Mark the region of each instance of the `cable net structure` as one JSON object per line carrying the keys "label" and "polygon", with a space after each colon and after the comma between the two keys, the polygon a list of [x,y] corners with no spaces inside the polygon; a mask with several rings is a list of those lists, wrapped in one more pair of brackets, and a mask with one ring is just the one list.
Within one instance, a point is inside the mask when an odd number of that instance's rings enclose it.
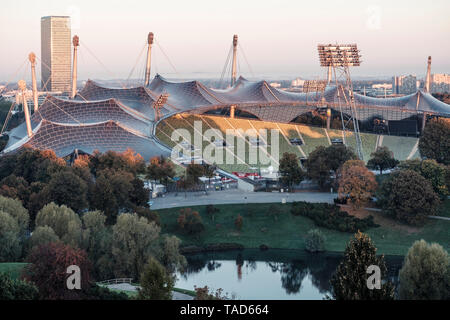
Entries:
{"label": "cable net structure", "polygon": [[[53,149],[60,158],[69,155],[76,149],[91,154],[95,149],[102,152],[110,150],[121,152],[131,148],[148,160],[153,156],[170,155],[170,149],[154,136],[155,127],[160,122],[178,113],[203,114],[234,108],[256,120],[278,123],[292,123],[299,116],[316,111],[325,105],[333,110],[350,116],[352,112],[350,106],[340,104],[338,86],[332,84],[326,86],[321,94],[302,92],[290,92],[274,88],[265,81],[250,81],[242,77],[238,78],[234,86],[224,90],[208,88],[199,81],[171,81],[157,74],[148,85],[129,88],[111,88],[89,79],[73,100],[49,95],[41,106],[31,117],[32,136],[28,137],[25,122],[12,130],[4,129],[9,136],[9,141],[2,154],[18,151],[26,144],[39,149]],[[436,99],[428,93],[418,91],[413,94],[401,97],[389,98],[374,98],[354,93],[355,120],[360,121],[369,121],[375,117],[391,121],[402,120],[427,114],[446,117],[450,117],[450,106]],[[155,103],[158,108],[155,112]]]}

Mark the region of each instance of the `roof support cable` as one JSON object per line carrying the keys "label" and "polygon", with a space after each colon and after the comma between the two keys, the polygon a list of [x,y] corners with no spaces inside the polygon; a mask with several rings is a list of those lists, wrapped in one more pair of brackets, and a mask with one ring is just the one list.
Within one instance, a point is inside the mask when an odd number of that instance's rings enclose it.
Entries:
{"label": "roof support cable", "polygon": [[177,75],[180,76],[179,72],[177,70],[174,65],[171,61],[167,54],[166,54],[164,50],[157,40],[155,40],[155,42],[167,60]]}
{"label": "roof support cable", "polygon": [[[114,73],[110,71],[102,61],[93,53],[85,43],[80,40],[80,44],[81,44],[83,49],[84,47],[88,52],[88,53],[92,55],[103,68],[109,73],[114,77],[112,78],[117,78],[114,74]],[[126,88],[126,84],[120,81],[121,84],[124,89]]]}
{"label": "roof support cable", "polygon": [[232,55],[233,45],[231,45],[228,53],[224,67],[222,71],[218,87],[219,89],[222,88],[222,84],[225,76],[228,65],[229,64],[231,55]]}
{"label": "roof support cable", "polygon": [[146,47],[146,45],[145,43],[141,50],[136,60],[134,65],[131,70],[126,80],[127,85],[130,83],[128,83],[138,64]]}
{"label": "roof support cable", "polygon": [[243,55],[244,59],[245,60],[248,67],[253,78],[255,78],[255,75],[251,67],[247,58],[244,50],[240,43],[238,43],[239,48]]}

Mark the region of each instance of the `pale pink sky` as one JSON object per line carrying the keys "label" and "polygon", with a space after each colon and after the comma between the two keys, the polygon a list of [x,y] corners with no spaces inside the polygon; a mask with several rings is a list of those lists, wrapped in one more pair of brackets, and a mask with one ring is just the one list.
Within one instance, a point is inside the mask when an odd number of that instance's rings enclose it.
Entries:
{"label": "pale pink sky", "polygon": [[[31,50],[40,56],[40,17],[48,15],[71,15],[73,26],[72,35],[79,35],[81,42],[79,64],[79,78],[127,78],[146,40],[147,32],[155,32],[155,38],[170,58],[180,75],[176,75],[159,48],[155,45],[152,70],[171,77],[220,76],[232,39],[233,34],[237,34],[255,76],[259,78],[317,77],[326,74],[319,66],[316,47],[319,42],[356,42],[361,50],[363,64],[351,72],[356,76],[375,76],[386,77],[395,74],[416,74],[420,77],[425,74],[427,56],[433,57],[432,73],[450,73],[450,0],[421,1],[416,0],[328,1],[269,0],[175,1],[170,0],[152,1],[121,0],[97,1],[69,1],[61,0],[49,1],[4,0],[0,7],[0,81],[7,81],[22,64]],[[240,62],[241,73],[248,77],[253,76],[242,56]],[[92,57],[83,44],[93,51],[106,67],[108,71]],[[143,55],[132,77],[138,77],[144,63]],[[23,77],[29,79],[29,65],[14,80]]]}

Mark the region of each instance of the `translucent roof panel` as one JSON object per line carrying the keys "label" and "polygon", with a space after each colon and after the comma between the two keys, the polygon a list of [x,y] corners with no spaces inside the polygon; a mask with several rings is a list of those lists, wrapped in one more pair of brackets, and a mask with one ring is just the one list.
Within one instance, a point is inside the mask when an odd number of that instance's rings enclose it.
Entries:
{"label": "translucent roof panel", "polygon": [[62,157],[72,153],[76,148],[90,154],[96,150],[103,152],[110,150],[118,152],[122,152],[130,148],[140,154],[146,161],[152,157],[162,155],[168,156],[168,152],[162,150],[156,142],[148,138],[140,136],[130,131],[113,121],[106,122],[90,125],[63,125],[43,120],[32,137],[27,142],[28,145],[41,150],[48,149],[54,150],[57,156]]}
{"label": "translucent roof panel", "polygon": [[43,104],[39,107],[38,112],[33,113],[32,118],[33,122],[38,123],[43,119],[62,124],[91,124],[111,120],[116,121],[125,126],[134,130],[138,130],[142,135],[150,135],[150,122],[143,119],[140,114],[129,108],[118,103],[113,99],[91,102],[85,102],[59,99],[48,95]]}

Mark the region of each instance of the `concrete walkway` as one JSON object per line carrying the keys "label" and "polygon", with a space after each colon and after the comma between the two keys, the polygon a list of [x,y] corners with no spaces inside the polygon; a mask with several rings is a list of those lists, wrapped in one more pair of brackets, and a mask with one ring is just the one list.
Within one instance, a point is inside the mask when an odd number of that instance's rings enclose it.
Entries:
{"label": "concrete walkway", "polygon": [[[127,283],[119,283],[121,284],[116,284],[106,285],[107,288],[125,291],[136,292],[138,287]],[[186,294],[174,291],[172,291],[172,300],[192,300],[195,298]]]}
{"label": "concrete walkway", "polygon": [[251,203],[281,203],[283,199],[287,202],[302,201],[317,203],[333,203],[333,199],[337,197],[337,193],[305,192],[291,193],[269,192],[245,192],[234,188],[233,190],[211,191],[206,195],[202,192],[187,193],[186,199],[184,192],[180,192],[176,195],[173,193],[166,194],[165,197],[159,197],[151,200],[154,202],[150,208],[154,210],[167,208],[191,206],[214,204],[228,204]]}

